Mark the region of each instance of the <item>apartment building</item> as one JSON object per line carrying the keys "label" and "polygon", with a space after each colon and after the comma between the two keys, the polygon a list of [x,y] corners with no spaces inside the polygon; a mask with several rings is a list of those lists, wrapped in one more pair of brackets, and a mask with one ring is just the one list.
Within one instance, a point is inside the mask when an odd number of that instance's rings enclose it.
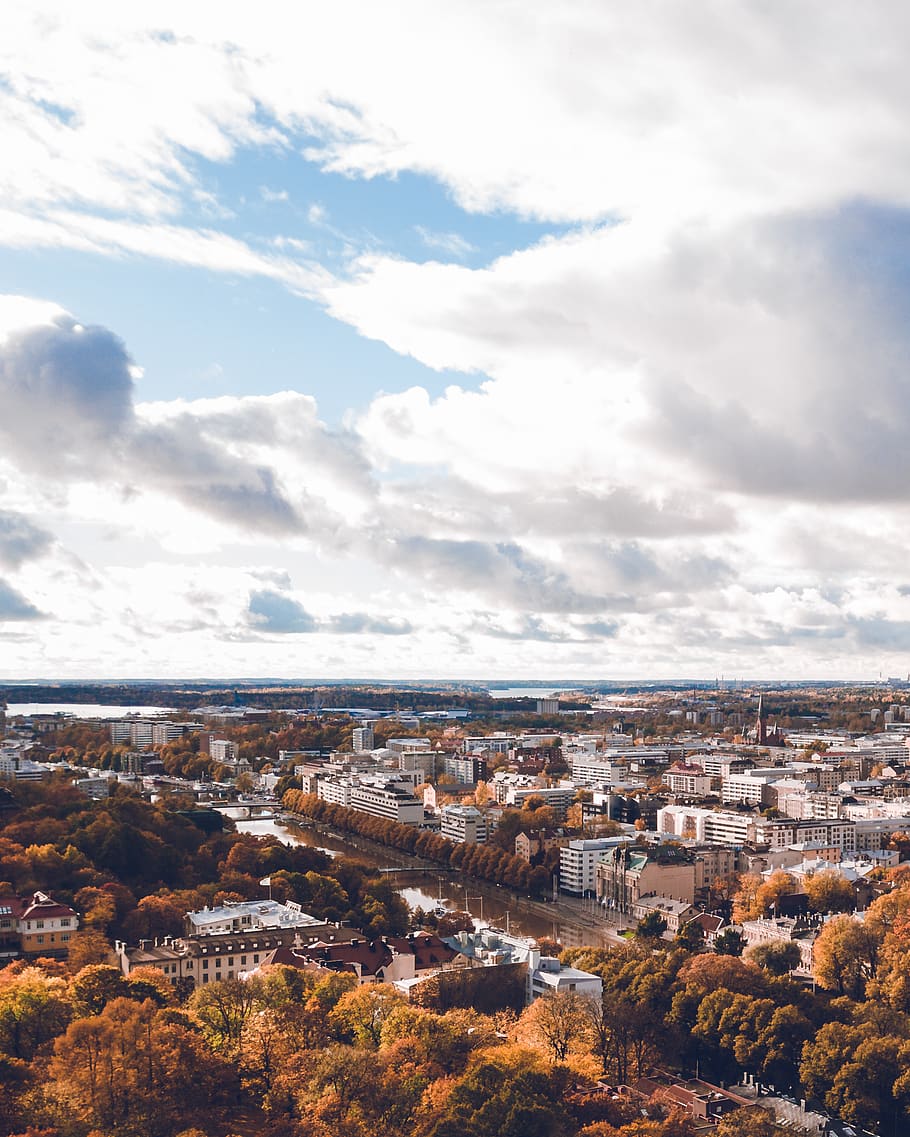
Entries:
{"label": "apartment building", "polygon": [[559,884],[560,891],[579,896],[595,895],[596,887],[596,867],[601,857],[619,845],[628,841],[627,837],[571,840],[560,849]]}
{"label": "apartment building", "polygon": [[574,784],[566,783],[557,787],[541,788],[533,786],[525,787],[514,785],[509,788],[505,796],[505,803],[514,808],[520,809],[529,797],[540,797],[544,804],[552,808],[560,821],[565,820],[568,809],[575,799],[577,790]]}
{"label": "apartment building", "polygon": [[487,829],[485,818],[481,811],[472,806],[449,805],[442,808],[440,836],[457,843],[478,844],[486,843]]}
{"label": "apartment building", "polygon": [[401,782],[391,781],[384,782],[357,782],[351,784],[349,804],[350,808],[358,810],[402,824],[411,825],[420,825],[424,817],[424,809],[422,801],[414,796],[411,787]]}

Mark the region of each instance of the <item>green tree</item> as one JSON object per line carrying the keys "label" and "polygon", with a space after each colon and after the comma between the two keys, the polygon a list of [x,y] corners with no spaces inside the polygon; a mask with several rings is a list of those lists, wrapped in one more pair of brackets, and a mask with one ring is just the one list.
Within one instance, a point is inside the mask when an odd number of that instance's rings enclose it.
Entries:
{"label": "green tree", "polygon": [[659,941],[667,930],[667,922],[658,912],[653,911],[646,914],[638,923],[635,930],[635,935],[637,939],[648,942]]}

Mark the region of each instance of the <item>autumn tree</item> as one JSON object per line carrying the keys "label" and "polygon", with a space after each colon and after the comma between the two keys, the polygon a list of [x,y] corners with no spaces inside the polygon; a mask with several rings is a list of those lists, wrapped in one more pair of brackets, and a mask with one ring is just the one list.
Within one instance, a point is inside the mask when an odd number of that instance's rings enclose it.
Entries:
{"label": "autumn tree", "polygon": [[589,1010],[589,1000],[575,991],[548,993],[534,1000],[522,1015],[519,1027],[548,1051],[553,1062],[565,1062],[571,1050],[591,1042],[591,1022]]}
{"label": "autumn tree", "polygon": [[774,976],[784,976],[799,966],[802,958],[799,945],[792,941],[784,941],[758,944],[748,949],[745,954],[745,958],[768,971]]}
{"label": "autumn tree", "polygon": [[396,1008],[404,1002],[404,998],[396,989],[384,984],[371,984],[349,991],[340,998],[331,1015],[332,1022],[342,1037],[351,1039],[361,1046],[371,1049],[378,1049],[381,1040],[383,1025]]}
{"label": "autumn tree", "polygon": [[198,1034],[166,1020],[151,1000],[141,1003],[116,998],[98,1015],[75,1020],[57,1041],[49,1072],[49,1097],[60,1116],[112,1135],[143,1133],[153,1137],[162,1137],[208,1116],[234,1083],[231,1070],[209,1052]]}
{"label": "autumn tree", "polygon": [[72,1009],[67,995],[66,984],[62,979],[48,977],[37,967],[30,967],[8,979],[0,971],[0,1053],[14,1059],[31,1060],[41,1046],[55,1038],[64,1031],[72,1016]]}
{"label": "autumn tree", "polygon": [[815,873],[806,879],[804,887],[810,910],[819,913],[845,913],[853,911],[856,905],[853,888],[849,881],[833,868]]}
{"label": "autumn tree", "polygon": [[839,916],[827,922],[816,939],[813,951],[814,964],[813,969],[816,980],[824,988],[855,999],[862,999],[866,991],[866,985],[876,977],[880,955],[885,933],[868,920],[861,922],[846,916]]}

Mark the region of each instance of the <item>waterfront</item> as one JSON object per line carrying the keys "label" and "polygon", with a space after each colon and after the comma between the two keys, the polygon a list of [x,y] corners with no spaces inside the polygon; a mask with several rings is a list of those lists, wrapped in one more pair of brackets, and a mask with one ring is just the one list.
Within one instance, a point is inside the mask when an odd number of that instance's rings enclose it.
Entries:
{"label": "waterfront", "polygon": [[8,703],[6,710],[8,717],[39,715],[70,715],[78,718],[89,719],[121,718],[129,716],[144,717],[160,716],[175,713],[174,709],[159,706],[62,703]]}
{"label": "waterfront", "polygon": [[307,827],[285,826],[271,819],[236,821],[237,832],[277,837],[281,842],[319,849],[331,856],[349,856],[380,870],[394,869],[398,891],[410,906],[430,910],[438,906],[469,911],[477,923],[488,923],[534,939],[554,939],[566,947],[592,944],[600,946],[616,943],[616,930],[581,902],[563,896],[551,904],[535,901],[498,886],[445,871],[439,867],[413,867],[414,859],[396,850],[388,850],[359,838],[349,839]]}

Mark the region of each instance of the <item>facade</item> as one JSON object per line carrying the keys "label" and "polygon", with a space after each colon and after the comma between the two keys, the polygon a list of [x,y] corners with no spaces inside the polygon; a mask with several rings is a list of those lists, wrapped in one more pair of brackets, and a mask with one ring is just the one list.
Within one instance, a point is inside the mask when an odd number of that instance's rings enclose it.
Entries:
{"label": "facade", "polygon": [[59,903],[45,893],[39,891],[27,897],[9,896],[0,897],[0,960],[20,957],[31,958],[66,958],[71,934],[79,928],[79,915],[67,905]]}
{"label": "facade", "polygon": [[[572,755],[570,760],[571,778],[577,784],[596,786],[612,786],[616,763],[598,758],[592,754],[585,754]],[[623,775],[627,772],[628,766],[624,764],[621,768]]]}
{"label": "facade", "polygon": [[580,896],[594,895],[596,886],[596,866],[602,856],[626,841],[626,838],[573,839],[560,849],[559,885],[560,891]]}
{"label": "facade", "polygon": [[796,943],[800,951],[800,962],[792,973],[807,977],[812,976],[813,953],[814,943],[819,930],[819,925],[800,918],[778,917],[771,919],[762,919],[742,922],[742,932],[748,947],[773,943]]}
{"label": "facade", "polygon": [[437,774],[442,773],[454,778],[456,783],[464,785],[474,785],[487,777],[487,767],[485,761],[475,756],[468,756],[460,757],[453,754],[442,757],[441,764],[437,761]]}
{"label": "facade", "polygon": [[666,935],[675,936],[685,924],[692,920],[697,914],[697,910],[690,902],[677,900],[661,896],[643,896],[632,905],[632,915],[634,919],[640,921],[647,916],[656,913],[666,922]]}
{"label": "facade", "polygon": [[209,743],[209,754],[213,761],[223,764],[230,763],[236,763],[238,755],[237,743],[224,739],[212,739]]}
{"label": "facade", "polygon": [[478,844],[486,843],[487,835],[486,821],[480,810],[473,806],[449,805],[442,808],[440,836],[457,843]]}
{"label": "facade", "polygon": [[424,813],[422,801],[414,796],[410,787],[406,787],[401,783],[390,781],[383,784],[356,783],[351,787],[349,807],[402,824],[419,825],[423,821]]}
{"label": "facade", "polygon": [[696,865],[694,855],[682,846],[666,845],[643,848],[627,844],[616,846],[601,856],[595,867],[595,886],[597,899],[612,909],[630,914],[640,899],[646,897],[669,898],[690,905],[694,904],[696,889]]}
{"label": "facade", "polygon": [[544,804],[553,808],[560,821],[564,821],[568,810],[575,798],[577,791],[573,784],[568,784],[557,787],[547,788],[511,786],[508,790],[505,797],[506,804],[519,809],[529,797],[539,797],[543,800]]}
{"label": "facade", "polygon": [[694,764],[676,763],[665,772],[664,779],[671,793],[696,797],[703,797],[711,793],[715,785],[715,779],[706,773],[702,767]]}
{"label": "facade", "polygon": [[372,751],[374,747],[374,733],[372,727],[368,726],[362,726],[354,729],[352,735],[352,748],[355,753],[360,753]]}
{"label": "facade", "polygon": [[523,964],[527,967],[526,996],[527,1004],[548,993],[575,992],[599,1001],[602,995],[602,981],[599,976],[562,965],[558,959],[542,955],[533,942],[490,928],[483,928],[475,932],[462,931],[453,937],[447,937],[445,942],[458,952],[466,967],[491,967]]}

